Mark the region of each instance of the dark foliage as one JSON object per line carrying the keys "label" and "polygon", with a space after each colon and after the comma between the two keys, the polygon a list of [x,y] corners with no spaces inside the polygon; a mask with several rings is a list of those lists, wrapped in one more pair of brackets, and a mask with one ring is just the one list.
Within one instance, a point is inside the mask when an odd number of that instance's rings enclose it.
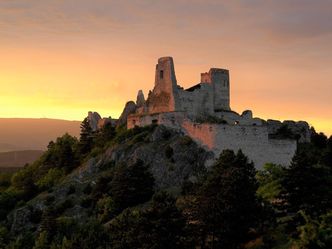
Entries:
{"label": "dark foliage", "polygon": [[127,166],[123,165],[119,165],[115,170],[113,178],[110,184],[110,192],[115,204],[115,212],[117,213],[123,210],[128,207],[134,206],[138,204],[143,203],[149,200],[153,194],[154,179],[149,171],[147,166],[140,160],[135,163],[131,165]]}
{"label": "dark foliage", "polygon": [[167,146],[165,149],[165,155],[168,159],[172,158],[172,157],[174,153],[173,148],[171,146]]}
{"label": "dark foliage", "polygon": [[246,158],[240,150],[235,156],[234,151],[224,150],[210,172],[206,181],[200,189],[198,199],[198,219],[201,225],[203,233],[202,238],[202,246],[207,245],[211,248],[228,248],[232,249],[241,247],[241,244],[247,241],[250,228],[255,227],[257,221],[260,208],[258,201],[256,197],[257,183],[255,179],[255,170],[253,164],[248,162],[247,156]]}
{"label": "dark foliage", "polygon": [[56,213],[53,207],[47,207],[43,212],[41,218],[40,228],[40,232],[45,232],[47,236],[47,241],[51,241],[54,236],[57,229],[56,218]]}
{"label": "dark foliage", "polygon": [[31,210],[30,216],[29,218],[32,223],[39,224],[40,220],[41,222],[42,214],[43,214],[42,210],[41,210],[37,208],[32,207],[34,206],[29,206],[30,212]]}
{"label": "dark foliage", "polygon": [[105,229],[98,221],[92,219],[83,225],[78,226],[77,230],[73,230],[75,231],[72,235],[70,239],[70,243],[71,249],[92,249],[90,248],[102,249],[111,248],[107,246],[110,244],[108,232]]}
{"label": "dark foliage", "polygon": [[81,128],[79,143],[79,150],[78,150],[81,156],[87,155],[91,150],[93,146],[93,132],[91,126],[90,126],[88,118],[85,118],[81,124],[80,128]]}
{"label": "dark foliage", "polygon": [[317,133],[313,130],[311,138],[311,143],[316,147],[320,149],[324,149],[327,145],[327,138],[325,134],[321,133]]}
{"label": "dark foliage", "polygon": [[111,125],[113,124],[106,124],[103,128],[96,133],[93,140],[94,146],[100,147],[104,147],[107,143],[108,142],[114,139],[116,135],[116,130],[114,126]]}
{"label": "dark foliage", "polygon": [[297,140],[301,137],[299,136],[301,135],[293,133],[293,131],[287,126],[289,125],[282,125],[274,134],[268,135],[272,138],[279,139],[293,139]]}
{"label": "dark foliage", "polygon": [[43,168],[63,168],[66,172],[70,172],[73,169],[78,166],[79,162],[77,155],[77,143],[78,145],[77,139],[73,137],[68,134],[66,134],[61,137],[57,138],[56,142],[49,142],[48,149],[45,153],[42,158],[41,164],[43,165]]}
{"label": "dark foliage", "polygon": [[294,158],[291,166],[286,172],[285,178],[283,179],[282,184],[284,188],[284,191],[281,198],[285,200],[285,207],[288,207],[288,212],[295,212],[299,210],[303,210],[308,214],[316,216],[326,212],[332,208],[332,170],[330,167],[323,165],[317,163],[315,159],[310,157],[305,151],[301,152],[298,152]]}
{"label": "dark foliage", "polygon": [[181,213],[177,208],[175,204],[175,199],[164,192],[162,192],[157,194],[153,197],[151,205],[146,209],[137,211],[127,210],[112,222],[110,229],[111,234],[112,248],[116,249],[125,248],[131,248],[144,249],[148,248],[163,249],[174,248],[172,249],[183,248],[182,239],[184,233],[185,221]]}

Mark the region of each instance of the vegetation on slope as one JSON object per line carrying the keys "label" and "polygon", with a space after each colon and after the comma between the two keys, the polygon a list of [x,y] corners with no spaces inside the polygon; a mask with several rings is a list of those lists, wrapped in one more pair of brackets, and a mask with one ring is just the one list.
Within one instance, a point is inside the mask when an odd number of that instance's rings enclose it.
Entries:
{"label": "vegetation on slope", "polygon": [[312,143],[301,145],[289,168],[268,164],[263,170],[256,172],[254,166],[242,152],[223,151],[207,172],[203,163],[210,158],[208,153],[198,147],[190,138],[160,126],[152,126],[127,130],[123,127],[116,128],[108,126],[96,133],[92,132],[86,120],[81,125],[80,140],[67,134],[50,143],[47,150],[37,161],[14,174],[0,174],[0,248],[34,249],[97,248],[231,248],[332,248],[331,206],[332,166],[332,139],[320,134],[313,133]]}

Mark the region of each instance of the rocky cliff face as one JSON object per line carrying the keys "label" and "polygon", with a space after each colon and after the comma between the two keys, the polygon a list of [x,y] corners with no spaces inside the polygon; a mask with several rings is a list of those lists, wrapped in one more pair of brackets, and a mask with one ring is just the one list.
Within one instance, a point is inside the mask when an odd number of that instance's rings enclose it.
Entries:
{"label": "rocky cliff face", "polygon": [[137,109],[137,105],[132,101],[128,101],[130,102],[127,102],[123,111],[121,115],[118,120],[117,125],[120,126],[125,125],[127,123],[127,119],[130,114],[134,114],[135,113]]}
{"label": "rocky cliff face", "polygon": [[189,179],[194,181],[196,177],[205,172],[207,163],[214,158],[212,152],[207,152],[196,144],[191,138],[180,133],[174,130],[169,129],[163,126],[157,126],[152,132],[146,131],[139,133],[132,138],[121,142],[110,147],[103,153],[91,159],[72,174],[69,178],[85,181],[86,178],[97,175],[102,172],[104,167],[109,164],[116,165],[121,163],[129,165],[139,160],[143,161],[149,168],[155,179],[156,189],[160,189],[175,188],[179,189],[184,181]]}
{"label": "rocky cliff face", "polygon": [[213,158],[213,154],[202,149],[188,136],[184,136],[173,130],[168,129],[163,126],[158,126],[151,135],[142,134],[136,137],[137,142],[135,143],[127,142],[108,149],[104,155],[104,159],[106,162],[123,163],[134,162],[141,159],[145,164],[149,165],[156,182],[156,188],[160,189],[169,188],[180,188],[184,180],[188,179],[192,180],[205,170],[205,164],[208,160]]}
{"label": "rocky cliff face", "polygon": [[95,132],[104,128],[105,126],[110,125],[115,126],[118,121],[117,119],[112,119],[111,117],[105,118],[107,117],[102,118],[98,112],[94,112],[90,111],[88,113],[87,119],[88,117],[89,124],[93,132]]}
{"label": "rocky cliff face", "polygon": [[89,124],[92,130],[95,131],[98,129],[98,123],[100,119],[101,121],[101,117],[97,112],[93,112],[89,111],[88,114],[88,118]]}
{"label": "rocky cliff face", "polygon": [[139,90],[137,96],[136,104],[138,108],[143,107],[145,104],[145,98],[142,90]]}

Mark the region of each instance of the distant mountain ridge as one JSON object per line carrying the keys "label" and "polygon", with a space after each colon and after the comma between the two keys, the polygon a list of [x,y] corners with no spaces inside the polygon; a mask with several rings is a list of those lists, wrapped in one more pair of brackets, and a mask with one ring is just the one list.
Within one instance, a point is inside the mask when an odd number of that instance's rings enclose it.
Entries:
{"label": "distant mountain ridge", "polygon": [[0,153],[2,152],[6,152],[19,150],[22,149],[12,144],[4,143],[0,143]]}
{"label": "distant mountain ridge", "polygon": [[54,119],[49,119],[43,118],[39,119],[25,118],[0,118],[0,152],[5,152],[21,150],[45,150],[50,140],[54,140],[65,133],[69,133],[73,136],[79,137],[80,125],[81,121],[73,121]]}

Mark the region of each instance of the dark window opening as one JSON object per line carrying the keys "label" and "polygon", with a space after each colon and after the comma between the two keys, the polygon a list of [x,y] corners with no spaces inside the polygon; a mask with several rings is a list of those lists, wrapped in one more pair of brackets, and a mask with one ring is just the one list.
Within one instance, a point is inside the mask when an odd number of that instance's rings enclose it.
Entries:
{"label": "dark window opening", "polygon": [[152,124],[158,124],[158,120],[157,119],[153,119],[152,122]]}
{"label": "dark window opening", "polygon": [[160,79],[163,79],[164,74],[163,70],[160,70]]}

